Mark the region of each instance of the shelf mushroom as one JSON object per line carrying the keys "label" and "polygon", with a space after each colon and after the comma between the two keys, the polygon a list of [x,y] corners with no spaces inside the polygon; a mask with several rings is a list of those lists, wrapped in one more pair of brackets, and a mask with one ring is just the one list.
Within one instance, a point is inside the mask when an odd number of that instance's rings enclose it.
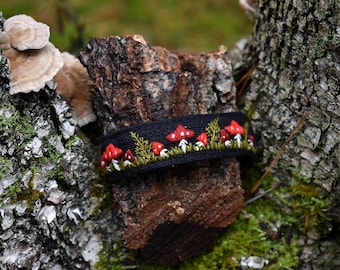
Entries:
{"label": "shelf mushroom", "polygon": [[9,37],[7,33],[0,31],[0,49],[4,51],[10,49],[11,46],[9,41]]}
{"label": "shelf mushroom", "polygon": [[173,131],[166,136],[166,139],[171,142],[179,142],[179,146],[185,154],[186,152],[186,147],[188,143],[187,139],[192,138],[194,135],[194,131],[186,128],[186,127],[180,124],[178,124],[176,130]]}
{"label": "shelf mushroom", "polygon": [[4,31],[8,34],[10,38],[10,45],[20,51],[31,49],[41,49],[47,45],[49,41],[50,33],[49,26],[43,23],[35,21],[32,17],[24,14],[16,15],[9,18],[4,22]]}
{"label": "shelf mushroom", "polygon": [[1,32],[2,42],[7,42],[5,35],[8,35],[8,39],[9,43],[4,43],[1,46],[6,57],[8,58],[10,66],[10,94],[37,92],[44,87],[45,83],[53,79],[54,75],[60,70],[63,65],[63,61],[59,51],[52,43],[48,41],[50,35],[48,26],[42,23],[38,23],[32,18],[26,15],[16,15],[6,20],[4,24],[4,32]]}
{"label": "shelf mushroom", "polygon": [[239,125],[237,121],[233,120],[232,120],[230,124],[231,125],[225,126],[225,130],[230,134],[234,136],[234,138],[237,142],[239,149],[241,145],[242,136],[244,135],[244,128],[240,125]]}
{"label": "shelf mushroom", "polygon": [[66,52],[61,54],[59,50],[49,41],[50,34],[49,25],[35,21],[32,17],[23,14],[21,15],[16,15],[7,19],[4,24],[4,32],[0,32],[0,46],[6,56],[9,60],[10,68],[10,94],[37,92],[45,86],[45,83],[53,79],[57,84],[57,93],[70,102],[70,104],[73,109],[73,117],[79,126],[83,126],[96,120],[96,116],[93,111],[92,104],[92,97],[90,91],[88,74],[86,69],[77,58]]}
{"label": "shelf mushroom", "polygon": [[61,55],[64,63],[63,67],[57,72],[53,79],[57,85],[56,92],[60,95],[66,100],[68,100],[73,110],[73,117],[77,122],[78,126],[83,126],[91,122],[94,122],[97,118],[93,111],[92,102],[92,97],[89,84],[89,77],[86,69],[80,62],[76,57],[69,53],[63,52]]}

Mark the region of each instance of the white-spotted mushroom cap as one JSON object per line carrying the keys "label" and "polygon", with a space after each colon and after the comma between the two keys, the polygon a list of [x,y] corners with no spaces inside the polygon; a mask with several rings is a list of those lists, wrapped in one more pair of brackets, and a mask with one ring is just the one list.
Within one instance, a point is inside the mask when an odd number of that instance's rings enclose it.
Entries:
{"label": "white-spotted mushroom cap", "polygon": [[0,49],[4,51],[9,49],[11,48],[9,40],[9,37],[6,32],[4,32],[0,31]]}
{"label": "white-spotted mushroom cap", "polygon": [[92,96],[90,91],[89,82],[89,77],[86,69],[80,62],[76,57],[69,53],[65,52],[61,53],[64,63],[62,69],[57,73],[54,79],[57,85],[56,91],[60,95],[65,99],[69,101],[71,106],[73,110],[73,117],[77,122],[78,126],[83,126],[87,124],[96,120],[96,116],[93,111],[92,102]]}
{"label": "white-spotted mushroom cap", "polygon": [[49,26],[43,23],[35,21],[32,17],[23,14],[13,16],[7,19],[4,24],[4,31],[8,34],[10,41],[11,46],[19,50],[36,49],[40,49],[47,45],[49,41],[50,33]]}
{"label": "white-spotted mushroom cap", "polygon": [[63,60],[59,51],[52,43],[48,42],[42,49],[36,50],[19,51],[11,47],[3,52],[9,60],[10,66],[10,94],[24,93],[33,92],[31,91],[37,92],[44,87],[45,83],[53,79],[54,75],[63,67]]}

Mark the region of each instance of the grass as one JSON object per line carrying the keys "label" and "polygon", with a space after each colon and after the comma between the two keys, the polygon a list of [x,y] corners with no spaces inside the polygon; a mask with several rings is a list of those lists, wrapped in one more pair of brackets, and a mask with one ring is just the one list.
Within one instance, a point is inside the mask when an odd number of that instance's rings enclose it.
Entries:
{"label": "grass", "polygon": [[240,7],[237,0],[221,1],[223,0],[199,1],[189,0],[185,1],[175,0],[126,0],[122,1],[114,0],[99,0],[95,1],[75,0],[49,0],[45,1],[35,0],[12,0],[3,2],[0,8],[5,18],[18,14],[27,14],[51,26],[51,41],[62,51],[66,50],[76,53],[93,36],[97,37],[114,35],[141,34],[150,44],[162,46],[169,49],[196,52],[207,52],[215,50],[221,45],[226,45],[230,50],[239,39],[250,34],[252,26],[252,22]]}

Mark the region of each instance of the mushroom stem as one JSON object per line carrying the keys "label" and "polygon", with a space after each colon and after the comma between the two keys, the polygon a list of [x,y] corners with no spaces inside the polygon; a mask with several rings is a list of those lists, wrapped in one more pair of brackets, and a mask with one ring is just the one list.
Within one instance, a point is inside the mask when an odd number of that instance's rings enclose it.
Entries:
{"label": "mushroom stem", "polygon": [[242,136],[240,134],[236,134],[234,138],[236,140],[238,144],[238,148],[240,148],[241,144],[241,140]]}
{"label": "mushroom stem", "polygon": [[197,143],[196,141],[196,145],[199,147],[204,147],[205,146],[203,142],[202,141],[198,141]]}
{"label": "mushroom stem", "polygon": [[4,51],[10,49],[11,47],[8,34],[5,32],[0,31],[0,49]]}
{"label": "mushroom stem", "polygon": [[182,150],[185,154],[186,152],[186,147],[188,143],[188,141],[184,139],[182,139],[179,144],[179,148],[180,146]]}
{"label": "mushroom stem", "polygon": [[123,165],[125,167],[130,166],[132,163],[128,160],[124,160]]}
{"label": "mushroom stem", "polygon": [[122,170],[121,169],[117,160],[113,159],[112,162],[113,167],[118,171]]}
{"label": "mushroom stem", "polygon": [[162,149],[160,153],[160,156],[163,157],[168,157],[168,153],[167,155],[168,150],[166,149]]}

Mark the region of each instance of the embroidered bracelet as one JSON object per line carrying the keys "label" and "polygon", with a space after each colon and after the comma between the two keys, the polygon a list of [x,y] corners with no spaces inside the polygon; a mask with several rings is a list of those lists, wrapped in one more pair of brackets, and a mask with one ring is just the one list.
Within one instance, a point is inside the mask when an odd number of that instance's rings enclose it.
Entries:
{"label": "embroidered bracelet", "polygon": [[107,136],[101,138],[102,149],[101,166],[109,175],[110,180],[126,177],[184,163],[229,156],[251,156],[255,154],[256,150],[254,146],[254,135],[246,116],[242,113],[238,112],[232,112],[230,113],[189,115],[188,116],[161,121],[142,123],[123,128]]}

